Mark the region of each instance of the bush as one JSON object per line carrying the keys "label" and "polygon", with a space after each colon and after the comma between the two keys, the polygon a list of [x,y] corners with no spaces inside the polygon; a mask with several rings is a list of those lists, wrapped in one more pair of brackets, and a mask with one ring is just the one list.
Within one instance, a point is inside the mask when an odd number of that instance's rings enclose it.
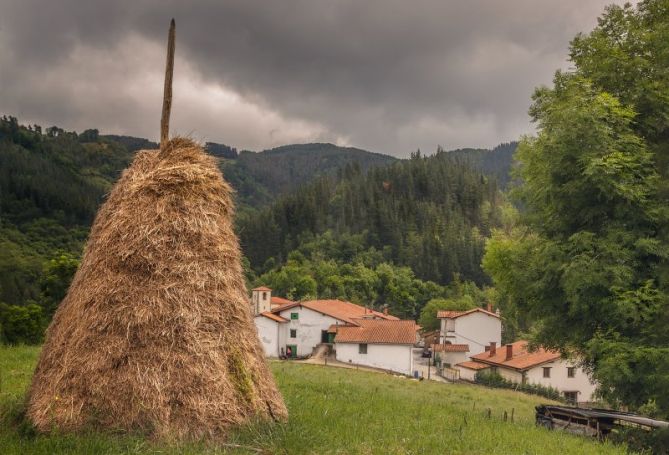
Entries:
{"label": "bush", "polygon": [[496,372],[478,372],[475,377],[475,382],[490,387],[511,389],[522,392],[541,396],[556,401],[565,401],[564,399],[558,390],[552,387],[539,384],[520,383],[516,383],[506,379]]}
{"label": "bush", "polygon": [[659,454],[665,454],[669,453],[669,428],[664,428],[648,431],[640,428],[628,427],[611,433],[608,438],[611,442],[622,444],[626,444],[628,448],[631,452]]}
{"label": "bush", "polygon": [[42,340],[45,326],[44,321],[43,309],[39,305],[32,303],[24,306],[8,305],[0,302],[0,341],[9,344],[39,344]]}

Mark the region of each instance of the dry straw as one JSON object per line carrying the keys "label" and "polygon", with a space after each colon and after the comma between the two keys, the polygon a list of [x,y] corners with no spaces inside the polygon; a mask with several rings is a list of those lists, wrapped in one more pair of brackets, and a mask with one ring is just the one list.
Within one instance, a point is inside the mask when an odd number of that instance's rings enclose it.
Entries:
{"label": "dry straw", "polygon": [[241,269],[239,244],[233,229],[233,208],[230,186],[224,181],[214,159],[189,139],[178,138],[163,142],[161,150],[141,151],[123,174],[96,216],[80,267],[49,328],[28,396],[27,414],[39,431],[117,430],[146,433],[162,439],[195,439],[205,437],[224,437],[229,427],[260,419],[285,420],[288,413],[265,359],[249,309],[247,290]]}

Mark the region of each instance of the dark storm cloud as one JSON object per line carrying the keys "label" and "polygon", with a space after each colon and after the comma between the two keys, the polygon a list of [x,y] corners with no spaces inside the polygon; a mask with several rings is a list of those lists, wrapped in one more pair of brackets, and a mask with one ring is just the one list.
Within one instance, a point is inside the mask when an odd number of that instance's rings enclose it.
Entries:
{"label": "dark storm cloud", "polygon": [[492,145],[530,131],[526,113],[533,87],[549,82],[555,69],[566,66],[567,43],[577,32],[590,30],[607,2],[513,0],[425,1],[338,1],[326,0],[254,1],[120,1],[116,2],[0,0],[0,111],[19,115],[24,119],[58,124],[68,128],[98,127],[103,130],[156,137],[165,37],[169,17],[177,18],[177,59],[174,122],[177,131],[242,147],[261,148],[294,141],[331,140],[400,155],[419,147],[432,152],[438,143],[447,147]]}

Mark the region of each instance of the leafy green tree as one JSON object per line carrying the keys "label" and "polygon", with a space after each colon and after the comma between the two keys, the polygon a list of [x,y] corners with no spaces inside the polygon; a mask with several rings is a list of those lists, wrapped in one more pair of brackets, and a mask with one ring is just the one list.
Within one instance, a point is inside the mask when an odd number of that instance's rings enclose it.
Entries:
{"label": "leafy green tree", "polygon": [[476,307],[473,298],[468,295],[455,298],[446,299],[442,298],[432,299],[421,309],[420,316],[418,323],[424,330],[437,330],[440,326],[440,322],[437,318],[438,311],[447,310],[460,311],[464,311],[472,309]]}
{"label": "leafy green tree", "polygon": [[635,409],[654,401],[663,416],[669,416],[669,335],[663,328],[669,323],[669,266],[667,190],[669,71],[669,2],[665,0],[645,0],[635,7],[609,7],[591,35],[579,35],[572,44],[571,55],[576,67],[572,73],[557,72],[552,88],[537,89],[530,112],[539,129],[537,136],[523,139],[516,153],[522,185],[516,193],[525,210],[523,219],[531,231],[497,232],[489,243],[483,265],[492,275],[499,292],[515,302],[517,309],[533,321],[532,331],[535,341],[568,354],[578,354],[600,385],[600,394],[611,403],[621,403]]}
{"label": "leafy green tree", "polygon": [[0,341],[10,344],[37,344],[41,342],[43,336],[45,325],[43,310],[40,306],[34,303],[30,303],[24,306],[9,305],[0,302]]}
{"label": "leafy green tree", "polygon": [[44,267],[43,275],[40,281],[41,293],[41,298],[40,302],[44,309],[45,314],[49,319],[53,314],[65,296],[75,273],[79,265],[79,260],[70,254],[63,253],[47,262]]}

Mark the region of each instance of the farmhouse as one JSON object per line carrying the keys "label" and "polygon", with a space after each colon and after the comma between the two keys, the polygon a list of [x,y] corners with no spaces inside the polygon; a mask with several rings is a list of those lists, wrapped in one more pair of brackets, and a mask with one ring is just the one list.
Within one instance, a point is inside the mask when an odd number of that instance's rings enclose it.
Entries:
{"label": "farmhouse", "polygon": [[339,300],[315,300],[300,302],[291,302],[271,308],[271,289],[265,287],[253,289],[251,302],[255,315],[254,320],[266,355],[270,357],[278,357],[289,354],[293,357],[311,354],[318,344],[335,342],[336,330],[330,328],[342,325],[358,326],[360,320],[366,319],[399,320],[385,312],[378,312],[356,304]]}
{"label": "farmhouse", "polygon": [[439,345],[433,345],[433,352],[439,352],[443,363],[454,364],[466,360],[467,355],[475,355],[485,351],[487,346],[491,343],[501,344],[501,322],[499,314],[480,308],[476,308],[466,311],[438,311],[437,316],[440,321],[440,340]]}
{"label": "farmhouse", "polygon": [[562,358],[560,353],[539,348],[533,352],[529,350],[527,341],[522,340],[497,348],[495,343],[490,344],[488,351],[471,356],[471,360],[462,362],[456,365],[460,372],[461,379],[473,380],[477,372],[482,371],[496,372],[508,380],[519,383],[539,384],[552,387],[560,391],[570,402],[592,402],[596,386],[589,377],[575,362]]}
{"label": "farmhouse", "polygon": [[336,331],[335,341],[336,359],[343,362],[364,365],[409,375],[413,373],[413,347],[417,340],[417,327],[414,321],[408,320],[357,319],[354,324],[339,326],[333,326],[329,329]]}

